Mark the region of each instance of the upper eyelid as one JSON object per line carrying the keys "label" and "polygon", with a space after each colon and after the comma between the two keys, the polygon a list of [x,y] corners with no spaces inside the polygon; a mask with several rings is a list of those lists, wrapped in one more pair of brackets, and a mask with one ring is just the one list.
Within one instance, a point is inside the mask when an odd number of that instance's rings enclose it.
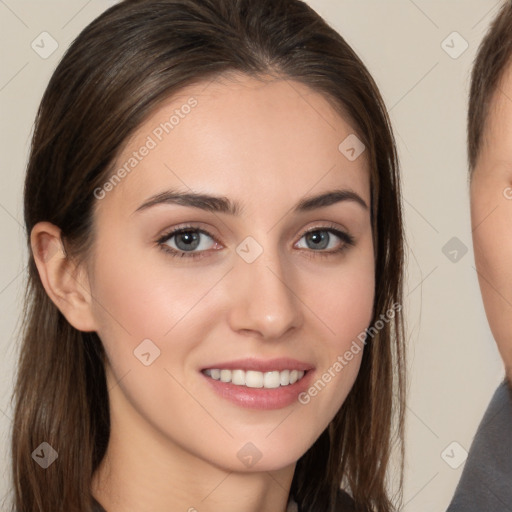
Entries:
{"label": "upper eyelid", "polygon": [[207,230],[197,226],[182,226],[173,228],[165,232],[157,238],[157,242],[165,241],[182,232],[192,231],[196,231],[206,235],[218,242],[217,238]]}

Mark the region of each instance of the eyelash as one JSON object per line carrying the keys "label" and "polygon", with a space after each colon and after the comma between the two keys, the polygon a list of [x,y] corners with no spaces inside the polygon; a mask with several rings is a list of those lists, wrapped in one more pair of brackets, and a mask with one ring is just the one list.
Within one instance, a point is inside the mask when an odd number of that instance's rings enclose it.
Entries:
{"label": "eyelash", "polygon": [[[203,234],[209,237],[217,243],[217,240],[208,232],[198,227],[191,225],[186,225],[166,233],[156,241],[157,245],[166,253],[173,257],[200,258],[205,256],[206,251],[189,252],[185,251],[178,251],[170,247],[165,243],[174,236],[192,231]],[[355,245],[355,240],[353,236],[348,233],[342,231],[333,226],[319,226],[306,231],[301,238],[311,233],[322,232],[328,232],[334,234],[344,242],[340,248],[328,251],[322,250],[317,251],[313,250],[307,250],[305,251],[314,253],[314,257],[317,255],[321,257],[327,257],[342,253],[350,247]]]}

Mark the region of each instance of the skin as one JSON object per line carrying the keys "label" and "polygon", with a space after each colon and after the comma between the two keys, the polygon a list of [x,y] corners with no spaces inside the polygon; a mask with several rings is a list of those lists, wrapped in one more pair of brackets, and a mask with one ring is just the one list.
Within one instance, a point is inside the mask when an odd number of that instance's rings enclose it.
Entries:
{"label": "skin", "polygon": [[[59,228],[43,221],[32,231],[32,242],[44,287],[71,324],[80,330],[97,332],[106,348],[112,430],[107,455],[93,480],[92,493],[109,512],[215,511],[284,512],[297,459],[307,451],[338,411],[355,381],[360,365],[362,350],[306,406],[297,402],[277,410],[247,409],[232,403],[214,393],[199,370],[213,363],[254,356],[263,359],[291,357],[314,365],[314,383],[350,346],[371,321],[375,281],[370,209],[370,178],[366,153],[350,162],[337,147],[354,130],[321,95],[298,83],[282,80],[259,81],[243,76],[188,87],[160,107],[136,132],[116,161],[121,166],[154,129],[192,96],[199,104],[112,190],[96,203],[94,222],[96,239],[88,261],[77,266],[60,251]],[[172,204],[162,204],[134,212],[147,198],[171,188],[221,195],[244,205],[238,217]],[[187,222],[206,230],[217,242],[204,235],[199,250],[204,250],[203,258],[171,257],[154,240]],[[301,198],[340,188],[357,193],[369,209],[350,199],[299,214],[291,211]],[[306,230],[332,226],[355,237],[352,247],[331,233],[328,247],[319,249],[305,237]],[[143,339],[151,339],[162,353],[150,366],[144,366],[132,353]],[[249,235],[263,248],[263,253],[249,265],[235,249]],[[262,453],[261,459],[248,469],[236,454],[249,441]],[[165,243],[179,249],[175,237]],[[344,246],[344,252],[320,255]]]}
{"label": "skin", "polygon": [[512,239],[510,235],[510,227],[512,223],[512,116],[512,70],[507,68],[491,104],[485,128],[482,147],[472,177],[470,189],[474,252],[480,287],[486,314],[490,327],[505,365],[507,380],[512,381],[512,325],[510,321],[512,310]]}

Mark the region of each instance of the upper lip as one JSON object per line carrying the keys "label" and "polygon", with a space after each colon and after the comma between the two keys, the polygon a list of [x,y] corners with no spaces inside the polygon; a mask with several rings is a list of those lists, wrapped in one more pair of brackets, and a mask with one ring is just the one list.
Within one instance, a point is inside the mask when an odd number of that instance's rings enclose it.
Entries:
{"label": "upper lip", "polygon": [[290,358],[279,358],[267,360],[252,358],[246,358],[235,360],[215,363],[203,368],[203,370],[208,369],[227,369],[234,370],[238,369],[243,370],[266,372],[273,371],[294,370],[305,371],[313,369],[313,365]]}

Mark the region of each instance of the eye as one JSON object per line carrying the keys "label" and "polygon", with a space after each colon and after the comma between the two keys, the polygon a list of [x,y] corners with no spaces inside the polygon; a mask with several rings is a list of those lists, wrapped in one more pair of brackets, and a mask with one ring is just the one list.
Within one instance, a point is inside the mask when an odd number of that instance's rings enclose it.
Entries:
{"label": "eye", "polygon": [[[349,234],[333,227],[318,227],[306,232],[301,239],[301,241],[303,237],[306,241],[307,249],[311,249],[315,252],[319,252],[320,255],[327,256],[345,251],[349,247],[354,245],[354,238]],[[332,249],[327,251],[324,249]],[[337,237],[338,242],[335,241]]]}
{"label": "eye", "polygon": [[[200,257],[204,251],[206,251],[216,244],[215,238],[206,231],[192,226],[186,226],[174,230],[161,237],[157,242],[162,249],[173,256],[186,257]],[[209,243],[207,239],[211,239]]]}
{"label": "eye", "polygon": [[[191,226],[183,226],[183,227],[172,230],[161,237],[157,242],[158,246],[167,253],[174,257],[183,257],[194,258],[207,256],[207,252],[218,244],[214,237],[206,231],[197,227]],[[351,246],[355,245],[353,237],[349,234],[334,227],[317,227],[306,232],[301,238],[306,240],[306,248],[313,258],[315,255],[323,256],[329,256],[340,253],[346,250]],[[299,242],[296,247],[303,249],[299,244]]]}

